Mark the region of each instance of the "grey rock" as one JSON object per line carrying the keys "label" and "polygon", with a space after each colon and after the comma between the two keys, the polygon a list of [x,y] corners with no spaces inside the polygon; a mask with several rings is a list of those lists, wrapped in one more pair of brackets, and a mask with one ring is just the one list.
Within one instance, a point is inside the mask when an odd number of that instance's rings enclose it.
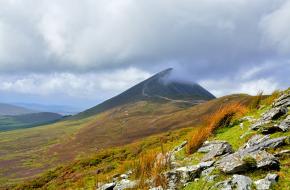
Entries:
{"label": "grey rock", "polygon": [[232,146],[227,142],[225,141],[212,141],[208,142],[207,140],[207,142],[203,144],[203,145],[198,151],[198,152],[202,152],[206,153],[207,151],[207,154],[203,157],[202,161],[207,161],[212,159],[218,156],[220,156],[224,154],[231,153],[233,152]]}
{"label": "grey rock", "polygon": [[121,181],[117,182],[114,188],[112,189],[115,190],[121,190],[133,188],[137,185],[137,182],[136,181],[132,181],[127,179],[122,179]]}
{"label": "grey rock", "polygon": [[290,127],[290,115],[289,115],[278,125],[278,129],[279,128],[284,132],[288,131]]}
{"label": "grey rock", "polygon": [[219,175],[208,175],[210,176],[206,176],[205,179],[206,180],[209,182],[213,182],[218,176]]}
{"label": "grey rock", "polygon": [[214,166],[212,165],[216,162],[214,161],[209,161],[205,162],[201,162],[198,164],[198,168],[199,167],[202,169],[208,168],[212,166]]}
{"label": "grey rock", "polygon": [[209,168],[208,168],[202,171],[201,174],[202,177],[207,176],[209,176],[215,168],[216,167],[211,167]]}
{"label": "grey rock", "polygon": [[[248,170],[250,166],[248,164],[245,159],[245,157],[251,157],[255,159],[257,164],[256,167],[262,168],[267,167],[271,167],[275,168],[279,166],[279,163],[274,156],[262,150],[264,150],[268,148],[275,148],[284,144],[287,137],[279,137],[281,138],[277,138],[265,140],[256,144],[257,143],[250,143],[252,142],[251,138],[246,144],[247,145],[243,146],[248,148],[241,149],[234,153],[226,156],[222,158],[217,162],[218,164],[218,168],[222,170],[225,173],[233,173],[242,172]],[[257,136],[252,138],[257,138],[258,140]]]}
{"label": "grey rock", "polygon": [[186,146],[187,142],[188,141],[183,141],[180,145],[176,146],[173,150],[173,152],[177,152],[181,150]]}
{"label": "grey rock", "polygon": [[272,185],[275,185],[273,184],[277,183],[278,179],[278,175],[276,174],[267,174],[267,176],[263,179],[258,180],[254,182],[256,186],[256,189],[259,190],[267,190],[271,189]]}
{"label": "grey rock", "polygon": [[290,106],[290,93],[288,92],[289,93],[285,93],[280,96],[280,97],[275,100],[272,106],[274,107],[285,106],[287,107]]}
{"label": "grey rock", "polygon": [[276,107],[271,109],[264,114],[263,113],[262,119],[265,120],[275,120],[279,118],[288,112],[288,111],[287,107],[283,106],[279,107]]}
{"label": "grey rock", "polygon": [[259,120],[250,127],[253,130],[257,130],[269,123],[273,120],[275,120],[286,114],[288,111],[287,107],[283,106],[279,107],[276,107],[269,110],[265,113],[262,116]]}
{"label": "grey rock", "polygon": [[116,185],[116,183],[114,182],[110,183],[107,183],[103,185],[98,189],[100,190],[113,190]]}
{"label": "grey rock", "polygon": [[249,154],[249,155],[255,159],[257,164],[257,168],[264,169],[262,168],[271,169],[279,169],[279,162],[276,157],[269,153],[264,150],[260,151],[259,151]]}
{"label": "grey rock", "polygon": [[194,181],[194,179],[199,177],[202,171],[200,167],[195,165],[193,166],[188,166],[184,167],[176,168],[172,170],[165,172],[165,176],[168,182],[168,186],[171,186],[172,190],[175,186],[189,182]]}
{"label": "grey rock", "polygon": [[231,183],[232,187],[234,187],[238,190],[251,190],[252,182],[252,181],[249,177],[242,175],[233,175],[233,179],[232,177]]}
{"label": "grey rock", "polygon": [[266,135],[258,135],[260,134],[252,136],[244,146],[242,146],[242,149],[244,149],[252,147],[258,145],[263,142],[270,139],[270,136],[269,135],[265,136]]}
{"label": "grey rock", "polygon": [[216,183],[214,187],[217,189],[222,190],[232,190],[233,189],[231,185],[231,180],[230,179],[228,180],[224,180],[226,181],[218,182],[217,185]]}

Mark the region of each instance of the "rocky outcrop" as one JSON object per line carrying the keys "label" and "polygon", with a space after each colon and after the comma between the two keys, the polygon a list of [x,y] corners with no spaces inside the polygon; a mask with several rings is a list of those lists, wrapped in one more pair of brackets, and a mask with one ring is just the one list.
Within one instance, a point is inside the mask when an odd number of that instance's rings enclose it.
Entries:
{"label": "rocky outcrop", "polygon": [[252,183],[253,183],[251,179],[249,177],[242,175],[233,175],[233,177],[231,179],[220,182],[215,185],[215,188],[222,190],[234,190],[232,189],[241,190],[251,190]]}
{"label": "rocky outcrop", "polygon": [[257,190],[267,190],[271,189],[272,186],[276,183],[277,183],[278,179],[278,175],[276,174],[268,174],[264,179],[258,180],[254,182]]}
{"label": "rocky outcrop", "polygon": [[232,146],[227,142],[225,141],[205,141],[207,142],[203,143],[202,147],[198,149],[198,152],[207,153],[203,158],[202,161],[207,161],[212,159],[218,156],[220,156],[224,154],[231,153],[233,152]]}
{"label": "rocky outcrop", "polygon": [[113,190],[116,185],[116,183],[114,182],[110,183],[107,183],[103,185],[98,189],[100,190]]}

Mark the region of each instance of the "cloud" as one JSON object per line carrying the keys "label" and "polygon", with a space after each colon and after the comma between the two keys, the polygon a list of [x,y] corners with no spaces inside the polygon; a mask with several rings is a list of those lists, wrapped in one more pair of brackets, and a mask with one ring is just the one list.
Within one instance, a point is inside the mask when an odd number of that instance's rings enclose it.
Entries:
{"label": "cloud", "polygon": [[139,82],[149,77],[151,75],[144,71],[134,68],[129,68],[124,70],[117,70],[110,73],[103,72],[97,73],[84,73],[80,74],[64,73],[36,74],[32,74],[21,76],[14,75],[4,76],[0,76],[0,92],[10,92],[24,94],[31,94],[35,95],[48,96],[60,94],[76,98],[82,98],[95,100],[96,98],[101,99],[108,96],[112,96],[121,91],[123,91],[132,86],[137,82]]}
{"label": "cloud", "polygon": [[[175,78],[179,80],[194,81],[216,81],[221,83],[216,87],[208,82],[203,83],[211,90],[216,91],[218,95],[244,90],[252,93],[256,87],[252,85],[257,81],[263,88],[273,89],[267,85],[271,83],[278,88],[286,88],[290,83],[288,75],[290,71],[290,29],[287,23],[290,18],[289,10],[290,6],[290,0],[259,0],[255,1],[247,0],[206,0],[202,1],[194,0],[159,0],[142,0],[138,1],[130,0],[117,1],[111,0],[100,0],[96,1],[88,0],[49,0],[33,1],[8,0],[0,2],[0,59],[1,89],[16,93],[53,94],[67,94],[74,97],[97,96],[106,98],[141,80],[150,74],[158,72],[169,67],[175,68]],[[131,73],[126,72],[132,68],[136,69],[130,79]],[[140,74],[140,78],[136,77],[136,73]],[[111,90],[113,85],[115,90]]]}

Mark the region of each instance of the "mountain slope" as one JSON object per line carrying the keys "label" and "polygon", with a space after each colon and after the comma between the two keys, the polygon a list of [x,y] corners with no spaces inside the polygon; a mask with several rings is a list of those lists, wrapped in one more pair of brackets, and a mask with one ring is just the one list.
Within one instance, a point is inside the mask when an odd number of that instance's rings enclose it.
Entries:
{"label": "mountain slope", "polygon": [[62,115],[56,113],[46,112],[41,112],[39,113],[33,113],[18,115],[10,115],[0,116],[0,131],[14,130],[15,129],[28,128],[46,124],[57,121],[63,117]]}
{"label": "mountain slope", "polygon": [[102,103],[79,114],[73,118],[82,118],[92,116],[115,107],[126,104],[144,100],[157,101],[170,101],[174,102],[192,104],[196,104],[202,101],[214,99],[215,97],[209,92],[196,83],[191,84],[186,82],[172,81],[169,79],[172,73],[173,69],[167,69],[134,86],[122,93]]}
{"label": "mountain slope", "polygon": [[20,106],[17,106],[9,104],[4,103],[0,103],[0,115],[19,115],[23,114],[36,113],[37,111],[30,109],[25,108]]}

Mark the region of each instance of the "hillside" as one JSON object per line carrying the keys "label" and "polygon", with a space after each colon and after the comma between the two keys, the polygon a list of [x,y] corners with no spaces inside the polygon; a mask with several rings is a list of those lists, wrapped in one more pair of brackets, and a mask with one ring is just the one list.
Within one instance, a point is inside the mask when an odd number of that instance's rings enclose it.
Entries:
{"label": "hillside", "polygon": [[27,128],[33,127],[50,123],[55,122],[58,120],[59,120],[64,117],[63,116],[59,114],[47,112],[41,112],[37,113],[33,113],[17,115],[10,115],[0,116],[0,131],[5,131],[18,129]]}
{"label": "hillside", "polygon": [[140,101],[151,101],[174,102],[187,104],[192,105],[197,104],[204,101],[210,100],[215,98],[212,94],[203,88],[199,85],[195,83],[190,83],[181,81],[171,80],[170,78],[174,69],[167,69],[163,71],[136,85],[122,93],[102,103],[79,114],[72,118],[81,118],[88,117],[119,106]]}
{"label": "hillside", "polygon": [[56,166],[62,163],[66,163],[77,157],[84,156],[97,151],[115,146],[121,146],[138,141],[145,137],[178,129],[187,128],[193,128],[198,126],[213,112],[218,110],[223,105],[235,102],[240,102],[248,105],[252,98],[251,96],[243,95],[232,95],[216,99],[194,106],[190,106],[173,102],[153,102],[141,101],[115,108],[94,116],[78,120],[69,120],[58,122],[54,124],[33,128],[0,133],[0,169],[0,180],[3,184],[12,183],[19,180],[33,177],[43,171]]}
{"label": "hillside", "polygon": [[39,112],[31,109],[28,109],[24,107],[8,104],[4,103],[0,103],[0,116],[3,115],[17,115],[33,113]]}
{"label": "hillside", "polygon": [[[103,150],[52,170],[29,182],[24,183],[16,187],[16,189],[95,189],[148,189],[152,190],[175,189],[194,190],[201,189],[205,190],[214,189],[237,189],[250,190],[289,189],[290,182],[289,169],[289,143],[290,137],[289,130],[290,124],[289,119],[290,89],[286,92],[272,94],[269,98],[255,97],[249,106],[238,104],[233,101],[229,104],[220,105],[219,109],[212,113],[200,126],[177,130],[146,138],[142,140],[125,146]],[[227,102],[228,98],[223,98],[223,102]],[[189,151],[194,146],[193,152]],[[211,127],[214,131],[208,131]]]}

